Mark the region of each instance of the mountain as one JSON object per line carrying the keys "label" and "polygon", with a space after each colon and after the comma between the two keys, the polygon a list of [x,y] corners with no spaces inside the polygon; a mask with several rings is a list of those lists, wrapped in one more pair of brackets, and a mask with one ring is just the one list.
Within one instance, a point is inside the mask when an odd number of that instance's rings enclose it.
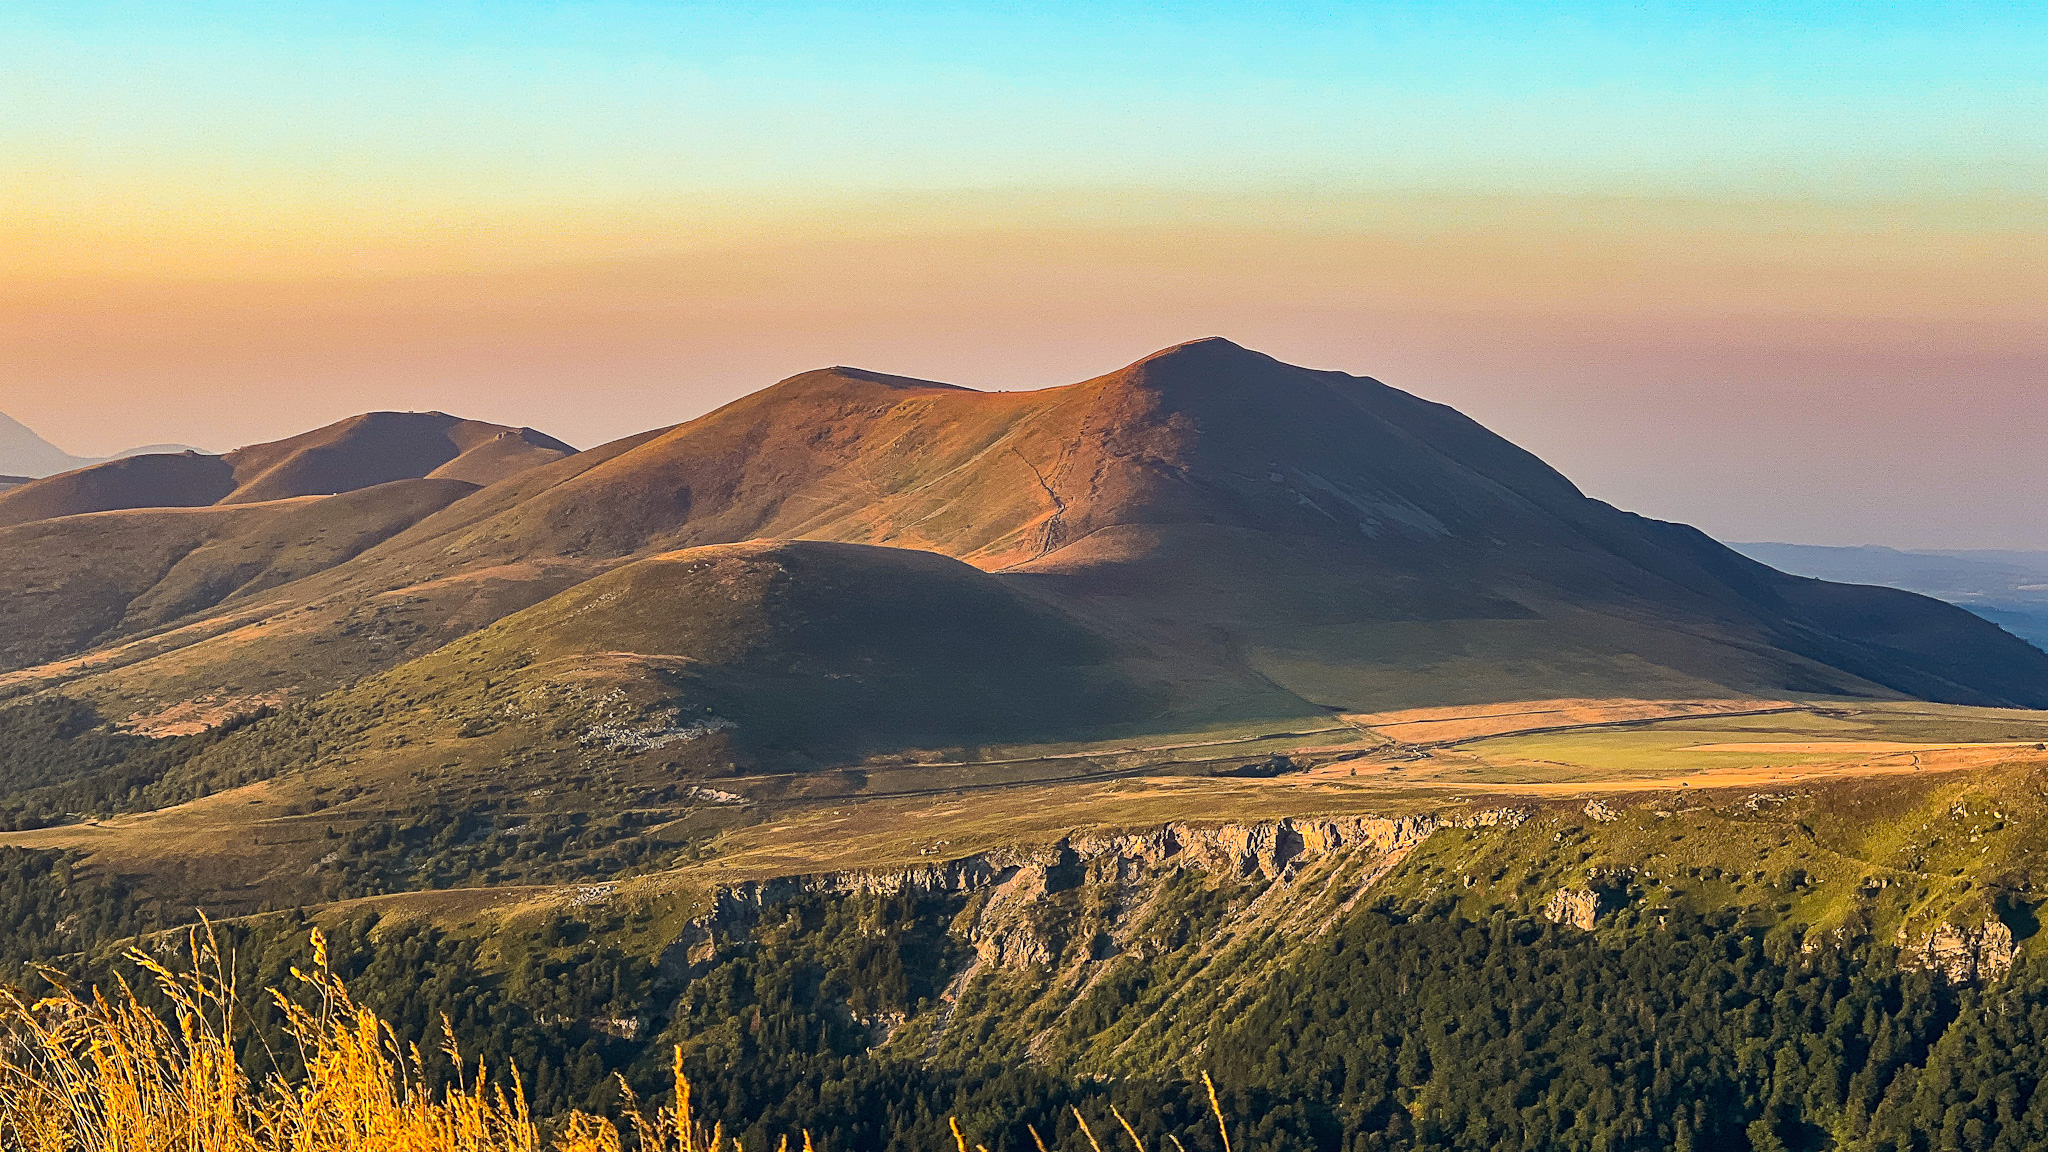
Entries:
{"label": "mountain", "polygon": [[0,413],[0,492],[21,482],[128,456],[198,451],[186,445],[158,444],[136,447],[106,458],[77,457],[64,452],[4,413]]}
{"label": "mountain", "polygon": [[[1103,377],[1037,392],[991,393],[844,367],[801,374],[688,423],[535,465],[448,505],[346,562],[238,601],[234,620],[194,621],[102,660],[18,666],[15,686],[63,684],[124,714],[180,707],[197,695],[314,694],[399,664],[637,558],[756,539],[818,540],[923,550],[961,559],[1058,611],[1146,666],[1152,730],[1556,696],[1906,696],[1973,704],[2048,705],[2048,656],[1968,613],[1910,593],[1795,578],[1738,555],[1691,529],[1631,515],[1589,498],[1541,461],[1452,410],[1360,376],[1302,369],[1216,338],[1170,348]],[[371,417],[275,445],[175,464],[200,496],[224,503],[324,490],[466,458],[443,431],[419,436],[434,452],[348,473],[324,450],[387,418]],[[0,497],[0,512],[38,495],[33,484]]]}
{"label": "mountain", "polygon": [[0,526],[86,513],[125,509],[236,504],[348,492],[402,479],[450,479],[481,485],[574,453],[572,448],[538,432],[461,419],[440,413],[377,412],[358,416],[286,440],[250,446],[217,457],[193,451],[131,455],[46,477],[0,494]]}
{"label": "mountain", "polygon": [[82,466],[94,462],[64,452],[12,418],[0,412],[0,473],[12,477],[38,477]]}
{"label": "mountain", "polygon": [[1877,546],[1833,547],[1764,542],[1731,544],[1743,554],[1786,571],[1830,581],[1887,586],[1940,598],[1970,610],[2037,646],[2048,650],[2048,552],[1988,550],[1901,550]]}
{"label": "mountain", "polygon": [[[1139,1148],[2031,1148],[2048,1146],[2048,1111],[2025,1100],[2048,1076],[2048,962],[2035,943],[2048,884],[2048,711],[2048,656],[1959,607],[1907,591],[1790,575],[1679,526],[1615,510],[1459,413],[1363,377],[1304,369],[1213,339],[1168,349],[1106,376],[1033,393],[990,393],[845,367],[802,374],[692,421],[571,455],[510,431],[373,416],[224,457],[159,454],[27,486],[53,514],[0,527],[0,974],[39,1000],[56,962],[80,992],[133,998],[136,958],[218,945],[218,983],[318,999],[292,972],[327,971],[419,1051],[418,1075],[469,1086],[456,1064],[515,1069],[539,1119],[589,1136],[566,1112],[661,1100],[687,1074],[696,1117],[752,1148],[793,1130],[818,1147],[1089,1147],[1114,1124]],[[293,1067],[283,1011],[248,1015],[251,1082]],[[190,503],[63,514],[63,497],[87,506],[146,493]],[[43,1023],[15,1012],[27,1052]]]}

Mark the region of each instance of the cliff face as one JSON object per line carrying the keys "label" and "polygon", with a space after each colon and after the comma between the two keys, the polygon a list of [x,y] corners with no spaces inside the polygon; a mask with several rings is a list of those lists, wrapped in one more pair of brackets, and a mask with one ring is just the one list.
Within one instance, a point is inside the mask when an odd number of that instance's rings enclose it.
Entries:
{"label": "cliff face", "polygon": [[[1286,951],[1318,936],[1396,867],[1410,851],[1444,829],[1513,829],[1529,816],[1523,809],[1507,808],[1414,816],[1301,818],[1206,827],[1177,823],[1131,832],[1078,832],[1041,847],[996,850],[897,870],[831,872],[744,882],[715,889],[709,910],[689,923],[662,958],[672,969],[703,970],[725,950],[746,945],[766,908],[810,897],[917,894],[941,897],[953,936],[971,948],[971,959],[952,976],[936,1008],[919,1018],[873,1022],[878,1041],[918,1046],[926,1059],[941,1059],[971,1031],[985,1045],[991,1029],[1023,1055],[1047,1057],[1072,1044],[1063,1031],[1075,1009],[1121,958],[1135,959],[1158,972],[1172,971],[1198,998],[1244,991],[1247,955]],[[995,987],[1008,988],[1009,1005],[978,1030],[956,1027],[956,1014],[978,1012]],[[1109,1061],[1134,1057],[1110,1050],[1095,1055]]]}
{"label": "cliff face", "polygon": [[993,850],[936,863],[881,871],[855,870],[789,876],[722,886],[713,891],[711,910],[694,920],[669,952],[674,960],[679,948],[694,962],[721,941],[742,936],[764,907],[815,894],[894,894],[904,892],[965,895],[988,892],[994,905],[1015,904],[1029,893],[1057,892],[1090,880],[1132,884],[1156,881],[1174,870],[1190,870],[1233,880],[1286,880],[1310,864],[1329,864],[1345,858],[1383,858],[1416,845],[1444,827],[1514,827],[1527,817],[1523,809],[1507,808],[1444,816],[1289,818],[1275,821],[1205,827],[1173,822],[1148,831],[1123,833],[1081,832],[1042,847]]}
{"label": "cliff face", "polygon": [[1902,932],[1900,959],[1901,966],[1932,971],[1951,985],[1994,983],[2012,968],[2018,951],[2011,930],[1998,919],[1988,919],[1980,924],[1968,927],[1943,923],[1921,938],[1909,941]]}
{"label": "cliff face", "polygon": [[[2009,927],[1969,903],[1909,909],[1907,891],[1885,880],[1898,870],[1824,849],[1789,812],[1737,802],[1724,809],[1669,809],[1617,799],[1589,804],[1442,811],[1401,816],[1347,816],[1073,832],[1049,844],[998,849],[902,868],[811,873],[725,885],[669,945],[662,959],[672,972],[705,972],[752,947],[779,948],[812,911],[778,906],[864,900],[861,933],[913,932],[949,942],[916,1008],[855,1017],[876,1044],[909,1059],[941,1064],[999,1058],[1036,1061],[1092,1075],[1117,1076],[1165,1066],[1199,1067],[1212,1022],[1250,1009],[1274,975],[1314,959],[1349,911],[1385,901],[1392,914],[1537,917],[1574,930],[1554,938],[1558,947],[1607,947],[1633,933],[1655,933],[1673,916],[1720,915],[1739,907],[1813,951],[1896,941],[1900,966],[1933,971],[1951,985],[1996,983],[2013,967],[2018,946]],[[1829,892],[1857,893],[1847,918],[1825,919]]]}

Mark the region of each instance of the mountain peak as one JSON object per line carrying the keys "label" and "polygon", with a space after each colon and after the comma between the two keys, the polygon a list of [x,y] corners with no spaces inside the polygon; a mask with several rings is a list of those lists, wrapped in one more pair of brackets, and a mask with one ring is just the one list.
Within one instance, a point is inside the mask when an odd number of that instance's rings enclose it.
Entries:
{"label": "mountain peak", "polygon": [[1170,346],[1144,357],[1130,365],[1128,370],[1146,368],[1240,367],[1249,364],[1286,366],[1280,361],[1217,335]]}
{"label": "mountain peak", "polygon": [[92,459],[73,456],[58,448],[26,426],[0,412],[0,473],[30,477],[38,477],[65,471],[96,462]]}
{"label": "mountain peak", "polygon": [[1179,343],[1168,347],[1142,359],[1153,360],[1174,356],[1224,352],[1244,353],[1253,351],[1222,336],[1209,336]]}
{"label": "mountain peak", "polygon": [[854,392],[871,396],[875,387],[894,392],[942,391],[947,392],[972,392],[957,385],[843,365],[836,365],[807,371],[788,377],[761,391],[735,402],[742,405],[755,400],[772,399],[785,402],[792,397],[824,397]]}
{"label": "mountain peak", "polygon": [[1174,345],[1147,356],[1098,380],[1117,386],[1132,387],[1173,396],[1175,405],[1213,401],[1235,404],[1252,397],[1277,392],[1324,391],[1330,380],[1351,378],[1294,365],[1221,337],[1209,337]]}

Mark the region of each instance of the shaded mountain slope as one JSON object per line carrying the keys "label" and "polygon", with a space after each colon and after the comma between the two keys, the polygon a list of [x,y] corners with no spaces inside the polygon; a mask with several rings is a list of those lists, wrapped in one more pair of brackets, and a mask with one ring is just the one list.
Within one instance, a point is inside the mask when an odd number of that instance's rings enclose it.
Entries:
{"label": "shaded mountain slope", "polygon": [[106,512],[42,520],[0,528],[0,667],[15,668],[61,657],[116,638],[134,635],[210,609],[233,606],[240,600],[342,563],[477,488],[461,481],[420,479],[395,482],[331,498],[309,498],[219,507]]}
{"label": "shaded mountain slope", "polygon": [[234,468],[222,457],[193,453],[140,455],[106,462],[32,481],[0,497],[0,525],[15,525],[66,516],[140,508],[188,508],[216,504],[235,492]]}
{"label": "shaded mountain slope", "polygon": [[[2048,658],[1974,617],[1938,603],[1798,580],[1742,558],[1691,529],[1644,519],[1590,499],[1542,462],[1453,410],[1362,377],[1296,368],[1220,339],[1173,347],[1105,377],[1033,393],[988,393],[841,367],[799,375],[693,421],[526,470],[430,517],[353,561],[277,593],[264,620],[102,673],[78,689],[146,705],[224,680],[329,687],[347,670],[388,667],[635,557],[756,538],[815,539],[933,550],[997,573],[1120,645],[1150,652],[1189,680],[1179,704],[1188,720],[1254,684],[1273,707],[1361,710],[1573,695],[1913,695],[1965,703],[2048,705]],[[327,672],[309,672],[302,656],[317,637]]]}
{"label": "shaded mountain slope", "polygon": [[1968,609],[2041,648],[2048,649],[2048,552],[1973,550],[1948,551],[1920,550],[1908,551],[1876,546],[1835,547],[1774,543],[1745,543],[1732,546],[1754,559],[1792,573],[1834,582],[1880,585],[1933,596]]}
{"label": "shaded mountain slope", "polygon": [[[487,783],[489,792],[617,786],[766,771],[809,771],[908,750],[972,748],[992,743],[1090,735],[1122,729],[1158,709],[1157,690],[1132,674],[1117,647],[974,567],[927,552],[818,542],[759,541],[678,551],[632,562],[402,665],[231,738],[195,772],[219,771],[224,764],[268,764],[260,774],[324,764],[361,789],[376,782],[379,804],[410,791],[457,794]],[[285,760],[268,765],[272,747],[285,748]]]}
{"label": "shaded mountain slope", "polygon": [[1667,554],[1685,558],[1754,607],[1773,643],[1920,698],[1965,703],[2010,703],[2032,708],[2048,705],[2040,675],[2048,663],[2035,656],[2040,650],[1973,613],[1934,598],[1898,590],[1792,576],[1743,555],[1688,526],[1641,519],[1648,538],[1665,543]]}
{"label": "shaded mountain slope", "polygon": [[218,456],[192,452],[134,455],[46,477],[0,495],[0,526],[69,515],[113,510],[248,503],[349,492],[393,481],[431,477],[485,485],[573,453],[568,446],[529,429],[516,429],[434,413],[378,412],[359,416],[285,440],[246,447]]}

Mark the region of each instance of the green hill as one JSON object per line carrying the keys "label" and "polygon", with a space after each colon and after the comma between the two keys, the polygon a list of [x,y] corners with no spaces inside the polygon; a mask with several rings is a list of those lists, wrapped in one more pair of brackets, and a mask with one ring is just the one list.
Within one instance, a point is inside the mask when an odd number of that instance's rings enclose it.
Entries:
{"label": "green hill", "polygon": [[546,748],[573,758],[643,759],[690,776],[814,768],[855,762],[878,753],[1080,737],[1129,725],[1160,710],[1163,693],[1132,678],[1113,645],[968,565],[929,553],[829,543],[764,541],[681,550],[628,564],[350,689],[319,707],[336,718],[385,713],[359,735],[363,747],[461,748],[467,739],[504,730],[525,755]]}

